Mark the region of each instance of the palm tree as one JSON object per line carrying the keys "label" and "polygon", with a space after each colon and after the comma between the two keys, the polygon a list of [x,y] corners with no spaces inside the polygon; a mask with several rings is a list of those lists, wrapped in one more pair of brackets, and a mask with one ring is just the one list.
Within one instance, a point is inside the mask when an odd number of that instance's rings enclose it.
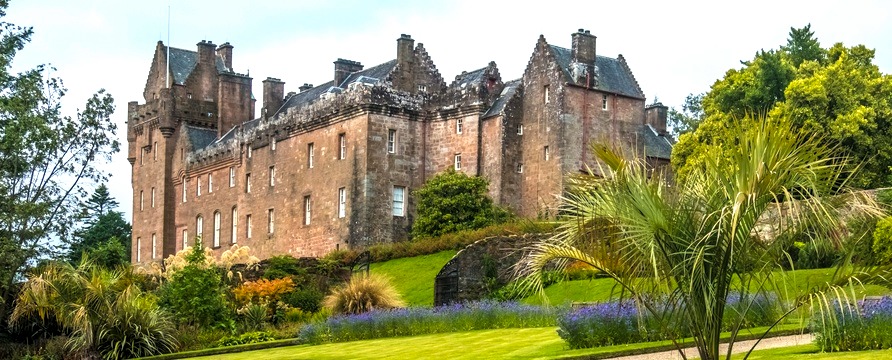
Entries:
{"label": "palm tree", "polygon": [[51,262],[41,268],[38,273],[31,275],[19,294],[10,321],[11,325],[17,325],[38,316],[43,322],[51,318],[70,333],[66,347],[86,358],[94,358],[98,356],[109,359],[137,357],[169,352],[175,349],[175,340],[171,334],[173,329],[171,320],[158,306],[153,296],[142,292],[138,286],[138,276],[130,266],[111,270],[96,265],[84,257],[77,268],[66,262]]}
{"label": "palm tree", "polygon": [[[565,196],[560,228],[554,237],[534,245],[517,266],[529,286],[541,289],[541,278],[549,263],[571,260],[587,263],[615,280],[627,294],[655,318],[662,319],[663,331],[668,331],[667,319],[684,319],[702,359],[718,359],[723,318],[729,294],[738,293],[741,299],[753,301],[755,292],[769,290],[784,258],[788,235],[808,229],[807,233],[815,241],[828,241],[840,246],[836,230],[840,228],[842,209],[850,216],[879,216],[883,213],[871,197],[846,187],[850,167],[819,139],[793,130],[786,121],[746,119],[740,129],[741,136],[730,152],[713,151],[703,167],[673,184],[661,174],[650,172],[643,161],[627,159],[603,146],[593,147],[602,164],[598,176],[592,171],[574,178]],[[797,297],[778,322],[824,290],[854,279],[886,280],[845,265],[838,273],[836,281]],[[743,321],[732,327],[731,345]]]}

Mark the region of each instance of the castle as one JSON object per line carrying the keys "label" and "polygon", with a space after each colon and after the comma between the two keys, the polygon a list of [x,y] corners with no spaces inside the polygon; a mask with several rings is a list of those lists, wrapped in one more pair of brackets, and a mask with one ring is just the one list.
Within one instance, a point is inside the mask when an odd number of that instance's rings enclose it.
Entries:
{"label": "castle", "polygon": [[251,77],[233,71],[233,45],[200,41],[196,51],[170,48],[158,41],[143,95],[146,103],[128,103],[128,159],[132,165],[133,207],[132,263],[159,261],[200,237],[203,244],[221,251],[236,243],[250,246],[261,258],[282,254],[319,257],[332,250],[408,238],[416,204],[411,192],[436,174],[450,168],[488,179],[493,200],[528,218],[554,213],[568,175],[595,164],[588,147],[592,141],[605,141],[639,151],[654,168],[667,165],[672,147],[666,131],[667,108],[659,103],[645,106],[645,96],[621,54],[615,58],[596,55],[596,37],[582,29],[572,35],[571,48],[551,45],[540,35],[522,78],[504,82],[495,63],[458,75],[448,86],[422,44],[403,34],[397,40],[396,59],[367,68],[359,62],[336,59],[333,80],[317,86],[303,84],[297,92],[285,93],[284,81],[274,78],[264,79],[260,117],[256,119]]}

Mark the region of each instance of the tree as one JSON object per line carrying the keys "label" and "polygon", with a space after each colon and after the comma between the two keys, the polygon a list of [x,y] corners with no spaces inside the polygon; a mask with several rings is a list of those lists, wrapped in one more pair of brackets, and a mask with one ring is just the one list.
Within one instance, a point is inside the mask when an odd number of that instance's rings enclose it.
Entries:
{"label": "tree", "polygon": [[495,206],[492,200],[487,195],[488,183],[485,179],[478,177],[470,177],[462,173],[450,169],[432,178],[423,186],[414,193],[417,200],[417,215],[412,230],[412,235],[416,237],[434,236],[462,230],[476,229],[507,220],[509,216],[508,212]]}
{"label": "tree", "polygon": [[688,94],[682,107],[682,111],[678,111],[674,108],[670,109],[668,122],[672,130],[672,132],[677,139],[679,135],[695,131],[705,116],[703,110],[702,103],[704,94]]}
{"label": "tree", "polygon": [[672,155],[672,165],[681,178],[708,156],[706,152],[724,151],[737,145],[736,123],[754,114],[791,119],[791,125],[820,137],[837,147],[834,156],[850,156],[864,168],[853,181],[857,188],[871,188],[892,185],[888,163],[892,160],[892,123],[892,105],[887,101],[892,95],[892,77],[882,74],[873,62],[874,51],[860,45],[848,48],[838,43],[828,49],[822,49],[809,26],[799,29],[791,28],[789,42],[778,50],[760,51],[752,61],[744,62],[744,68],[729,70],[723,79],[717,81],[703,99],[703,119],[695,131],[681,135]]}
{"label": "tree", "polygon": [[[84,109],[73,118],[61,115],[60,100],[66,91],[60,79],[45,77],[46,67],[42,65],[21,73],[10,73],[10,65],[17,52],[30,40],[33,30],[4,22],[0,23],[0,152],[0,208],[0,322],[6,319],[7,307],[13,295],[13,282],[21,278],[22,270],[36,258],[49,256],[53,248],[50,238],[67,238],[77,217],[77,198],[85,196],[83,184],[88,181],[103,182],[107,175],[95,166],[102,161],[106,161],[120,148],[115,136],[116,125],[109,119],[114,110],[113,98],[102,89],[88,100]],[[0,19],[4,16],[8,1],[0,0]]]}
{"label": "tree", "polygon": [[[834,151],[807,132],[792,129],[786,120],[747,120],[748,125],[735,129],[739,139],[736,146],[726,153],[708,152],[702,165],[674,184],[650,173],[644,161],[625,159],[605,147],[598,147],[595,152],[605,166],[600,177],[592,173],[575,178],[565,200],[564,213],[558,233],[551,239],[535,244],[518,266],[526,270],[528,285],[541,289],[541,281],[552,260],[576,260],[591,265],[613,279],[667,330],[672,319],[679,319],[690,331],[702,359],[720,358],[719,346],[722,323],[729,295],[735,294],[744,302],[757,300],[755,292],[782,288],[774,282],[783,274],[782,262],[792,236],[808,229],[813,241],[839,246],[832,235],[841,224],[840,212],[869,217],[881,216],[882,210],[868,195],[850,190],[844,181],[850,174],[845,159],[834,157]],[[892,267],[854,270],[851,264],[840,263],[837,281],[830,285],[854,282],[889,284],[888,275]],[[821,287],[796,297],[781,319],[821,294]],[[730,337],[732,346],[746,316],[739,316]],[[771,228],[774,236],[761,236],[760,229]],[[774,209],[784,209],[767,216],[767,212]]]}
{"label": "tree", "polygon": [[173,273],[160,289],[160,304],[174,314],[179,323],[183,324],[208,326],[227,319],[230,314],[224,297],[222,275],[212,259],[208,257],[197,238],[194,246],[183,251],[187,251],[185,266]]}
{"label": "tree", "polygon": [[111,268],[123,264],[129,263],[130,253],[131,226],[124,218],[123,213],[114,210],[119,203],[108,194],[108,188],[103,184],[97,188],[93,194],[82,206],[80,218],[84,225],[82,229],[75,231],[73,241],[69,241],[69,249],[68,258],[74,264],[79,263],[82,255],[86,253],[99,265]]}
{"label": "tree", "polygon": [[85,258],[77,267],[65,262],[50,262],[36,273],[31,275],[19,294],[11,318],[11,324],[16,325],[35,316],[43,320],[55,320],[71,333],[66,346],[71,350],[79,353],[81,358],[91,358],[98,354],[107,359],[142,357],[174,351],[176,342],[172,335],[173,327],[169,316],[159,308],[153,296],[142,291],[138,286],[138,276],[131,267],[122,267],[113,270],[96,265]]}

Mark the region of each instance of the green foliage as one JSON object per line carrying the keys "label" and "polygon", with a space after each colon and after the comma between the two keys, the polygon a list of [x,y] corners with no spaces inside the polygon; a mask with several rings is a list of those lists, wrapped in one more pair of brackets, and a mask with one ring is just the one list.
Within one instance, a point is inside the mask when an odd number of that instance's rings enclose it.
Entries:
{"label": "green foliage", "polygon": [[175,349],[175,340],[172,335],[173,328],[170,318],[160,309],[152,295],[145,293],[137,286],[137,276],[130,267],[112,270],[96,266],[84,258],[77,268],[67,263],[50,262],[38,273],[31,275],[19,295],[11,319],[12,325],[19,325],[20,321],[34,315],[44,320],[52,318],[72,333],[65,346],[72,351],[88,356],[95,353],[110,359],[138,357],[169,352]]}
{"label": "green foliage", "polygon": [[873,233],[873,244],[872,249],[875,257],[875,261],[880,264],[887,264],[892,263],[892,216],[883,219],[877,222],[876,227]]}
{"label": "green foliage", "polygon": [[325,296],[322,292],[315,288],[311,287],[307,287],[305,288],[301,288],[289,293],[285,294],[282,299],[285,303],[294,308],[299,309],[305,312],[314,313],[322,309],[321,303]]}
{"label": "green foliage", "polygon": [[205,266],[205,255],[200,243],[191,248],[191,252],[186,256],[187,264],[184,268],[176,272],[159,290],[161,305],[172,313],[180,324],[207,326],[231,318],[231,312],[227,306],[221,274],[218,269]]}
{"label": "green foliage", "polygon": [[875,52],[862,45],[851,47],[836,44],[827,49],[821,48],[810,27],[800,29],[791,29],[789,42],[778,50],[760,51],[753,60],[745,62],[742,68],[729,70],[723,79],[717,81],[703,99],[703,120],[694,132],[681,135],[672,155],[672,165],[679,177],[683,177],[716,153],[727,155],[737,144],[742,128],[753,124],[738,124],[752,115],[766,115],[772,118],[789,119],[793,127],[818,137],[835,148],[831,156],[850,157],[863,168],[851,181],[856,188],[873,188],[892,184],[888,163],[892,163],[892,103],[887,101],[892,95],[892,77],[882,74],[873,62]]}
{"label": "green foliage", "polygon": [[[662,319],[682,319],[691,332],[701,359],[716,359],[720,357],[719,344],[729,296],[733,292],[746,302],[742,308],[746,311],[755,299],[751,295],[766,287],[778,289],[773,270],[783,270],[777,260],[787,247],[786,240],[806,229],[812,242],[829,241],[842,225],[841,213],[856,217],[876,217],[884,213],[869,195],[844,186],[850,168],[845,161],[833,157],[833,150],[811,134],[791,127],[789,121],[770,119],[746,120],[753,125],[738,133],[735,145],[724,152],[705,153],[701,164],[673,184],[652,174],[643,160],[625,158],[605,147],[595,147],[596,154],[604,165],[601,173],[574,177],[564,203],[562,225],[558,234],[551,239],[537,243],[520,264],[525,268],[529,286],[540,290],[542,279],[553,260],[576,260],[592,266],[611,278],[646,311]],[[787,310],[792,311],[806,304],[819,292],[837,290],[839,284],[870,283],[889,286],[888,267],[879,269],[856,267],[842,260],[832,280],[804,292],[791,294],[795,300]],[[664,316],[660,317],[660,299],[667,297],[680,304]],[[764,220],[773,231],[771,241],[755,236]],[[744,317],[740,317],[734,328],[744,326]],[[780,207],[785,211],[769,212]]]}
{"label": "green foliage", "polygon": [[218,342],[218,346],[230,346],[246,344],[251,344],[265,342],[275,340],[273,336],[269,332],[250,332],[242,334],[238,336],[232,336],[226,337],[222,339]]}
{"label": "green foliage", "polygon": [[412,230],[412,236],[417,238],[437,236],[457,231],[482,228],[490,225],[507,221],[510,215],[507,211],[495,206],[487,194],[488,182],[480,177],[470,177],[463,173],[452,170],[448,170],[432,178],[419,189],[414,192],[417,203],[417,215]]}
{"label": "green foliage", "polygon": [[372,274],[368,276],[355,276],[348,283],[334,289],[324,300],[325,307],[329,309],[336,314],[358,314],[376,310],[385,310],[406,306],[399,294],[387,278],[379,275]]}
{"label": "green foliage", "polygon": [[[14,281],[22,278],[25,267],[36,259],[49,255],[56,247],[52,239],[67,239],[77,219],[78,197],[85,196],[84,184],[88,182],[103,182],[108,174],[97,166],[119,150],[115,122],[110,119],[115,107],[112,97],[102,89],[89,98],[82,111],[73,117],[62,115],[61,100],[66,91],[61,79],[46,77],[53,68],[42,65],[16,73],[10,69],[16,55],[31,39],[32,29],[4,22],[0,22],[0,88],[0,190],[0,301],[8,305],[15,295]],[[0,305],[0,323],[5,322],[10,307]],[[1,1],[0,6],[0,18],[5,17],[8,1]]]}
{"label": "green foliage", "polygon": [[307,274],[307,270],[301,267],[297,259],[289,255],[278,255],[265,260],[267,264],[262,277],[265,279],[277,279],[291,276],[292,277],[302,277]]}
{"label": "green foliage", "polygon": [[669,111],[668,122],[673,134],[677,137],[682,134],[689,133],[695,131],[705,117],[702,104],[705,94],[690,94],[686,97],[682,107],[682,111],[678,111],[674,108]]}
{"label": "green foliage", "polygon": [[83,228],[75,232],[74,240],[68,243],[69,247],[68,257],[72,263],[78,263],[82,255],[86,252],[97,264],[112,268],[119,265],[129,264],[130,254],[131,225],[125,220],[122,213],[114,210],[118,205],[117,201],[110,196],[106,186],[103,184],[98,187],[90,198],[83,204],[80,217],[84,224]]}

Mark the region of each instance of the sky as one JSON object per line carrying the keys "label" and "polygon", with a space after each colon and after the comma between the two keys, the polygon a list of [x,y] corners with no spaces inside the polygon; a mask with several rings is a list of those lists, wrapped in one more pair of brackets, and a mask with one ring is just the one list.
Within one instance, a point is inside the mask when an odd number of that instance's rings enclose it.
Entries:
{"label": "sky", "polygon": [[178,48],[194,50],[200,40],[233,44],[233,70],[253,76],[255,97],[262,103],[262,80],[269,76],[284,80],[287,93],[305,83],[320,84],[333,79],[333,61],[342,58],[358,61],[368,67],[396,58],[396,38],[409,33],[417,43],[423,43],[447,84],[463,71],[476,70],[495,60],[504,81],[521,77],[540,34],[551,44],[569,48],[572,33],[583,28],[597,36],[596,53],[613,58],[622,53],[650,103],[656,98],[667,106],[680,108],[687,94],[704,92],[729,69],[741,67],[740,60],[750,60],[758,50],[777,48],[785,43],[790,28],[809,24],[824,48],[840,41],[848,46],[862,44],[876,50],[875,62],[883,73],[892,73],[892,2],[886,1],[546,1],[538,2],[504,1],[297,1],[191,0],[169,1],[93,0],[12,0],[3,21],[35,29],[32,40],[14,59],[13,70],[23,71],[45,63],[56,68],[49,75],[63,79],[68,92],[62,102],[65,113],[74,116],[92,94],[103,88],[114,96],[117,109],[112,119],[118,126],[117,134],[124,150],[101,168],[112,174],[108,186],[129,220],[132,206],[131,168],[126,159],[126,106],[129,101],[145,102],[142,96],[155,46],[159,40]]}

